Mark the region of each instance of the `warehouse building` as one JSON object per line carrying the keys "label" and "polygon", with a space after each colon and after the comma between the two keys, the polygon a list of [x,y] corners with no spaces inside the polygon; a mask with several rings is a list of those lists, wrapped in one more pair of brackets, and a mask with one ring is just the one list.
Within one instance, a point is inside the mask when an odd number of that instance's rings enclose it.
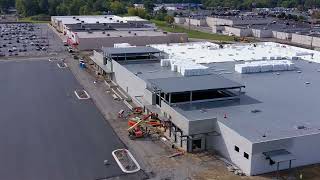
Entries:
{"label": "warehouse building", "polygon": [[319,40],[319,36],[320,28],[305,22],[299,22],[287,20],[282,20],[265,17],[267,18],[256,16],[215,16],[213,17],[207,17],[206,21],[208,25],[212,28],[212,33],[219,33],[231,36],[244,37],[269,38],[273,38],[282,40],[286,40],[294,43],[303,45],[311,47],[320,47]]}
{"label": "warehouse building", "polygon": [[[211,26],[213,33],[220,33],[228,35],[231,35],[239,37],[246,37],[269,38],[273,38],[285,40],[291,40],[292,34],[306,32],[310,32],[311,28],[310,24],[305,24],[307,23],[280,21],[282,20],[273,21],[269,18],[264,18],[267,20],[261,20],[261,22],[259,17],[258,20],[260,21],[253,22],[254,18],[250,18],[250,22],[245,19],[242,19],[234,17],[229,19],[223,19],[218,21]],[[233,23],[229,22],[224,24],[222,20],[227,20],[231,21],[231,19],[239,19]],[[252,23],[254,24],[248,24]]]}
{"label": "warehouse building", "polygon": [[207,27],[206,19],[202,16],[198,16],[193,17],[174,17],[174,22],[177,24],[191,25],[194,26],[202,26]]}
{"label": "warehouse building", "polygon": [[129,23],[150,24],[152,24],[148,21],[135,16],[123,17],[112,15],[97,15],[95,16],[52,16],[51,19],[51,25],[56,28],[59,32],[66,34],[68,29],[67,27],[68,25],[77,24],[83,24],[87,25],[92,24],[99,24],[97,23],[104,24],[110,24]]}
{"label": "warehouse building", "polygon": [[292,34],[292,42],[308,46],[312,48],[315,47],[320,47],[320,34],[318,33],[302,32],[298,34]]}
{"label": "warehouse building", "polygon": [[250,25],[256,25],[271,24],[274,20],[271,18],[267,18],[259,16],[208,16],[206,19],[207,24],[211,27],[216,26],[231,26]]}
{"label": "warehouse building", "polygon": [[319,90],[320,52],[274,43],[267,43],[227,45],[221,46],[206,42],[201,43],[162,44],[145,47],[106,48],[100,53],[95,52],[93,59],[105,74],[126,93],[132,98],[133,102],[149,111],[158,113],[167,126],[166,135],[173,143],[189,152],[208,150],[215,150],[242,170],[246,175],[254,175],[311,164],[320,163],[319,149],[320,125],[318,121],[318,108],[320,104],[320,98],[316,95]]}
{"label": "warehouse building", "polygon": [[71,32],[67,42],[74,48],[80,50],[97,50],[102,48],[100,47],[113,47],[117,43],[128,43],[132,45],[139,46],[144,46],[148,44],[168,43],[185,42],[189,41],[185,33],[170,33],[159,31],[142,31],[136,30],[117,31],[112,30],[108,31],[96,31],[88,32],[84,31],[80,32]]}
{"label": "warehouse building", "polygon": [[158,30],[155,25],[146,20],[136,17],[122,17],[107,15],[109,16],[64,16],[52,17],[52,24],[67,37],[67,43],[75,49],[80,50],[98,50],[103,47],[113,47],[117,43],[128,43],[137,46],[144,46],[149,44],[170,43],[178,43],[187,42],[188,40],[187,34],[183,33],[171,33]]}

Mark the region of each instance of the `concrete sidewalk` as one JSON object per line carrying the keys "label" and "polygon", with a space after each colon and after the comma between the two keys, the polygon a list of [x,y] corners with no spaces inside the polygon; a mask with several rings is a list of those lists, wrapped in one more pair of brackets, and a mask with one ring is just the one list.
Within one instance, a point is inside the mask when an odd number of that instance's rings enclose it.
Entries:
{"label": "concrete sidewalk", "polygon": [[[117,117],[117,113],[122,109],[126,111],[130,111],[129,110],[122,101],[117,101],[113,100],[113,98],[108,92],[110,93],[107,86],[102,82],[98,82],[94,85],[95,78],[85,70],[79,68],[77,61],[70,58],[66,60],[69,67],[77,79],[84,88],[90,95],[92,99],[98,108],[104,116],[107,122],[112,126],[114,130],[123,142],[127,145],[128,149],[132,152],[140,164],[142,168],[147,172],[153,171],[153,164],[150,164],[149,160],[157,157],[161,157],[168,155],[167,151],[160,148],[158,143],[146,140],[139,140],[133,141],[128,138],[127,131],[127,121],[123,119]],[[138,177],[136,178],[140,179],[143,177]],[[125,177],[121,177],[122,180]]]}

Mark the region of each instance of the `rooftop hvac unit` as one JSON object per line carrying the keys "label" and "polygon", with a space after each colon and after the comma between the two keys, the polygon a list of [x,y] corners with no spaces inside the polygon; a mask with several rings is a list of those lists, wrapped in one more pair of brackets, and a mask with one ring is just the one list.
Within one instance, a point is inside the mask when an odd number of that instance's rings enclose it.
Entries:
{"label": "rooftop hvac unit", "polygon": [[110,17],[109,20],[112,20],[114,18]]}
{"label": "rooftop hvac unit", "polygon": [[73,18],[74,19],[76,19],[75,15]]}
{"label": "rooftop hvac unit", "polygon": [[[81,22],[82,23],[84,23],[83,19]],[[77,20],[79,20],[78,18]]]}
{"label": "rooftop hvac unit", "polygon": [[79,21],[80,19],[79,18],[75,19]]}
{"label": "rooftop hvac unit", "polygon": [[235,67],[235,71],[242,74],[255,73],[263,72],[282,71],[290,71],[295,69],[295,65],[291,61],[285,60],[278,61],[280,60],[275,60],[273,61],[261,61],[251,62],[247,62],[243,64],[236,64]]}
{"label": "rooftop hvac unit", "polygon": [[107,34],[107,36],[110,36],[110,34]]}
{"label": "rooftop hvac unit", "polygon": [[102,30],[102,34],[105,34],[107,32],[103,31]]}

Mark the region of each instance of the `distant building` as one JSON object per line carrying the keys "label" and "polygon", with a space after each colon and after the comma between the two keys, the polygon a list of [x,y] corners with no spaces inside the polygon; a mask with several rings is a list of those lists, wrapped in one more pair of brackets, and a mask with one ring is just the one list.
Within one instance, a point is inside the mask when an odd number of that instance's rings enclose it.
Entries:
{"label": "distant building", "polygon": [[[219,33],[231,36],[244,37],[270,38],[273,38],[290,41],[296,43],[313,47],[320,47],[318,40],[319,39],[318,34],[320,34],[320,27],[311,24],[306,22],[297,21],[289,20],[283,20],[275,18],[266,17],[260,16],[216,16],[212,17],[207,17],[206,21],[208,26],[212,27],[212,33]],[[176,23],[184,21],[177,18]]]}
{"label": "distant building", "polygon": [[134,4],[132,5],[136,8],[145,9],[144,6],[144,4]]}
{"label": "distant building", "polygon": [[188,40],[187,34],[183,33],[172,33],[160,31],[155,27],[155,25],[148,21],[137,17],[122,17],[110,15],[104,16],[56,16],[52,17],[52,25],[59,31],[66,35],[68,44],[74,48],[80,50],[88,50],[101,49],[101,47],[113,47],[117,43],[127,43],[138,46],[142,46],[150,44],[169,43],[187,42]]}

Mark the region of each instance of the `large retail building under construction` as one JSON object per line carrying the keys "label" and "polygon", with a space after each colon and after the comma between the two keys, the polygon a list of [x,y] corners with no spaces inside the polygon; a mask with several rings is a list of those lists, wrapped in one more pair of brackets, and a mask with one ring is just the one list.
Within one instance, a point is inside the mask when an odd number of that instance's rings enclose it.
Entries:
{"label": "large retail building under construction", "polygon": [[319,94],[320,84],[319,76],[320,72],[320,52],[274,43],[219,45],[206,42],[198,43],[166,44],[153,45],[146,47],[103,48],[101,52],[95,52],[92,58],[100,68],[100,70],[122,89],[138,105],[143,107],[148,111],[156,112],[168,125],[166,135],[178,146],[190,152],[202,150],[215,150],[228,159],[248,175],[255,175],[273,171],[316,163],[320,163],[320,141],[320,125],[319,116],[320,98]]}

